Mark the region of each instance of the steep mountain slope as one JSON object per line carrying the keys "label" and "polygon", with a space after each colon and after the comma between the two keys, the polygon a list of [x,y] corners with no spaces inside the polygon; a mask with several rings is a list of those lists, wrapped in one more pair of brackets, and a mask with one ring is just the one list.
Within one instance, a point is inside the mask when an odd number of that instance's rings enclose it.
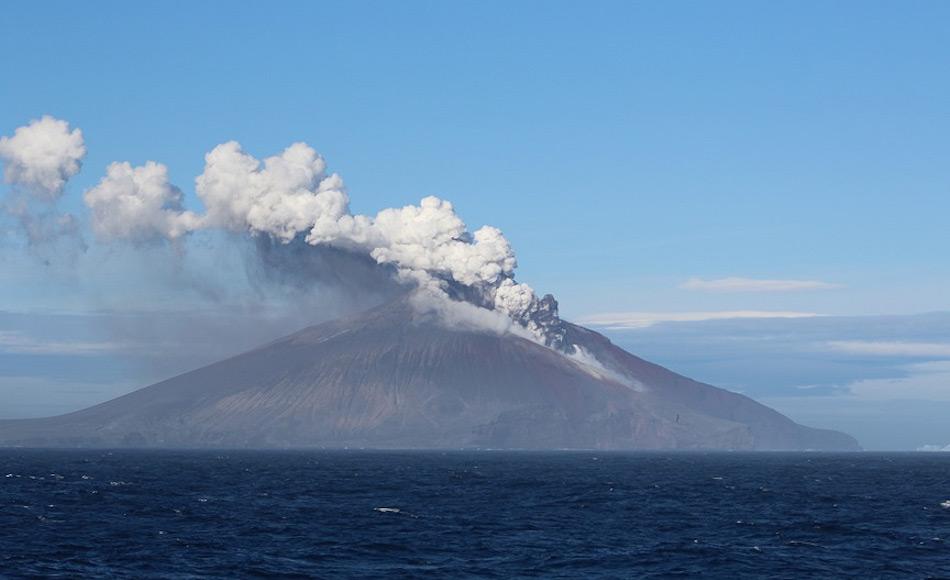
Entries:
{"label": "steep mountain slope", "polygon": [[461,448],[734,449],[858,449],[855,440],[841,433],[807,428],[744,396],[696,382],[622,351],[596,332],[567,324],[566,342],[583,347],[574,358],[515,335],[453,328],[417,317],[405,300],[397,300],[354,317],[311,327],[257,349],[153,385],[105,403],[67,415],[43,419],[0,422],[0,445],[42,446],[289,447]]}

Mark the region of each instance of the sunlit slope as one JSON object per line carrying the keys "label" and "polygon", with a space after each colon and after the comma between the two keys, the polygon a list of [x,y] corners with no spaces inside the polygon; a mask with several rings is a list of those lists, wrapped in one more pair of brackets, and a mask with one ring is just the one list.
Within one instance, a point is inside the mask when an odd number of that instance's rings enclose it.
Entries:
{"label": "sunlit slope", "polygon": [[254,350],[150,386],[105,403],[74,413],[52,418],[0,422],[0,444],[32,446],[247,447],[504,448],[857,450],[855,439],[841,433],[804,427],[747,397],[693,381],[622,351],[598,333],[570,324],[567,339],[593,355],[602,364],[591,366],[516,335],[448,328],[431,320],[419,319],[405,301],[397,300],[352,318],[314,326]]}

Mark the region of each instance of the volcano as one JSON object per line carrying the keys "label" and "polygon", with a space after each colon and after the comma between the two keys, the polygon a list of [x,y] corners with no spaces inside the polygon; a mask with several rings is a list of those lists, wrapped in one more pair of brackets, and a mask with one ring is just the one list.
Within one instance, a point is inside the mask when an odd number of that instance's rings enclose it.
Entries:
{"label": "volcano", "polygon": [[599,333],[565,322],[565,341],[575,346],[576,354],[566,354],[514,333],[451,327],[431,317],[420,316],[405,297],[352,317],[310,327],[246,353],[181,375],[87,409],[57,417],[0,422],[0,444],[7,446],[89,447],[344,448],[659,449],[790,450],[858,450],[855,439],[838,432],[804,427],[748,397],[691,380],[625,352]]}

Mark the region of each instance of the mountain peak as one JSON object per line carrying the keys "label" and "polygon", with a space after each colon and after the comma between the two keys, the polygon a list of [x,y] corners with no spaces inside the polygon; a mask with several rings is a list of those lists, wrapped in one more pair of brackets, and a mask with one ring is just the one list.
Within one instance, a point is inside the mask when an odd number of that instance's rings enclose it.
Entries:
{"label": "mountain peak", "polygon": [[691,380],[625,352],[594,331],[564,322],[563,339],[575,352],[556,349],[511,332],[456,326],[415,308],[405,296],[357,315],[310,327],[256,349],[167,380],[82,411],[52,418],[0,422],[0,444],[38,446],[279,447],[702,449],[857,449],[857,444],[845,434],[807,428],[746,397]]}

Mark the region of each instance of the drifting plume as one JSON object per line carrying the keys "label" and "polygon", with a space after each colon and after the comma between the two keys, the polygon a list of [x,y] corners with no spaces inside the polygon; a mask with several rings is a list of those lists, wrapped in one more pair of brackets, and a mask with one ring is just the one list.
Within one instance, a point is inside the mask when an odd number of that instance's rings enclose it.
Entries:
{"label": "drifting plume", "polygon": [[0,158],[4,166],[4,180],[13,189],[4,204],[5,211],[16,219],[31,246],[66,236],[75,236],[79,242],[72,247],[83,249],[84,245],[78,234],[77,220],[70,213],[60,213],[55,210],[55,204],[62,195],[68,180],[79,172],[86,151],[82,134],[79,129],[70,129],[68,122],[45,116],[16,129],[12,137],[0,137]]}
{"label": "drifting plume", "polygon": [[167,168],[162,164],[148,162],[143,166],[133,168],[128,162],[110,164],[105,175],[98,185],[85,192],[84,199],[91,212],[91,225],[97,235],[104,238],[120,238],[142,243],[158,237],[175,240],[197,227],[199,220],[194,213],[182,210],[182,193],[178,188],[169,183]]}
{"label": "drifting plume", "polygon": [[80,171],[82,160],[86,154],[82,133],[79,129],[70,130],[68,122],[45,116],[40,119],[31,121],[27,126],[17,128],[12,137],[0,137],[0,158],[4,163],[4,181],[39,198],[51,201],[59,197],[62,193],[67,181]]}
{"label": "drifting plume", "polygon": [[196,193],[206,209],[202,215],[183,210],[180,190],[168,182],[166,167],[153,162],[134,168],[127,163],[113,163],[101,183],[86,193],[85,199],[92,212],[94,230],[101,239],[140,242],[158,239],[174,241],[190,232],[215,228],[269,238],[285,245],[304,243],[314,248],[333,248],[351,255],[368,257],[377,265],[387,268],[398,282],[415,288],[418,296],[428,300],[461,301],[504,315],[550,347],[573,351],[564,341],[564,332],[553,297],[538,298],[530,286],[513,280],[517,261],[508,239],[498,229],[487,225],[471,233],[450,202],[434,197],[426,197],[417,205],[385,209],[372,216],[352,214],[343,179],[335,173],[327,173],[325,160],[307,144],[295,143],[277,155],[260,160],[243,151],[239,143],[232,141],[218,146],[206,155],[204,172],[196,178]]}

